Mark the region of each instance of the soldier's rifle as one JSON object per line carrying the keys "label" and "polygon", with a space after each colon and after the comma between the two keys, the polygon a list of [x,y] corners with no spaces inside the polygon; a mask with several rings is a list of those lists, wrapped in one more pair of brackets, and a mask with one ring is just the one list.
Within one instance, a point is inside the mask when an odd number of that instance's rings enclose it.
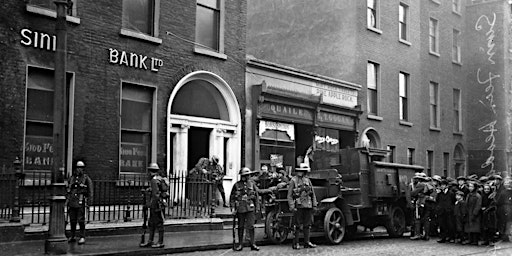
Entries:
{"label": "soldier's rifle", "polygon": [[142,232],[140,244],[144,244],[145,242],[145,235],[147,231],[148,212],[148,208],[146,204],[147,197],[146,199],[147,193],[145,189],[142,190],[143,197],[143,201],[144,205],[142,209],[143,217],[143,222],[142,226],[143,232]]}

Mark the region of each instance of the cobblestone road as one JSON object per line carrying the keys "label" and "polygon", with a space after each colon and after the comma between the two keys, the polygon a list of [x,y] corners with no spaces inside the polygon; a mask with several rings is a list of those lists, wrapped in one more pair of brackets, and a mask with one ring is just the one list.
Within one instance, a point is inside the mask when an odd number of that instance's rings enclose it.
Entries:
{"label": "cobblestone road", "polygon": [[279,255],[319,255],[368,256],[378,255],[389,256],[411,255],[418,256],[438,256],[473,255],[478,256],[482,255],[497,256],[512,256],[512,243],[503,243],[493,247],[464,245],[452,244],[438,244],[435,239],[430,241],[411,241],[407,238],[399,238],[395,239],[385,238],[365,238],[360,240],[345,241],[341,244],[336,246],[325,244],[320,244],[316,249],[310,249],[292,250],[289,242],[282,245],[272,245],[260,246],[261,251],[257,252],[250,251],[250,248],[246,247],[242,252],[235,252],[230,249],[187,253],[183,253],[178,255],[195,256],[207,256],[264,255],[268,256]]}

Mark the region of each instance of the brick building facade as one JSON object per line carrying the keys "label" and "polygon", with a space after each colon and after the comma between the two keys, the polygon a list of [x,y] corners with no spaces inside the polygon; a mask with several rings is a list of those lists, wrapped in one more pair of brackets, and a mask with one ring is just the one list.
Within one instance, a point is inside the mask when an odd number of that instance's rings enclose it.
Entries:
{"label": "brick building facade", "polygon": [[[487,161],[495,161],[500,170],[506,170],[505,162],[510,142],[509,133],[510,121],[507,121],[509,101],[505,96],[508,89],[506,81],[500,82],[504,87],[494,87],[496,101],[502,103],[498,120],[503,120],[497,132],[490,138],[490,133],[482,131],[481,127],[493,121],[489,119],[489,112],[483,109],[477,99],[485,102],[485,87],[475,88],[475,61],[488,68],[494,64],[486,63],[480,47],[486,47],[485,38],[474,33],[474,23],[486,9],[499,9],[502,15],[496,23],[494,56],[499,59],[500,70],[504,72],[507,46],[504,39],[508,37],[509,17],[502,14],[511,12],[507,1],[486,1],[478,7],[472,7],[477,1],[440,1],[436,0],[420,1],[399,0],[339,1],[263,1],[248,2],[248,39],[247,52],[257,58],[362,85],[358,100],[363,112],[359,122],[358,139],[353,146],[367,145],[390,150],[388,161],[422,165],[429,175],[457,176],[475,173],[482,175],[489,171],[490,165],[482,166]],[[490,145],[491,141],[497,141],[501,142]]]}
{"label": "brick building facade", "polygon": [[[151,162],[156,162],[169,173],[191,169],[200,157],[218,155],[227,172],[225,186],[230,188],[242,161],[242,143],[245,71],[245,43],[246,1],[232,0],[206,1],[172,1],[150,0],[137,2],[75,0],[67,18],[68,50],[68,106],[66,172],[70,173],[72,161],[79,159],[86,161],[88,172],[92,178],[116,179],[121,175],[145,175],[145,168]],[[10,0],[0,3],[0,47],[2,54],[0,89],[0,144],[0,165],[9,166],[17,155],[23,159],[25,174],[51,171],[53,83],[54,49],[56,12],[53,1],[24,1]]]}

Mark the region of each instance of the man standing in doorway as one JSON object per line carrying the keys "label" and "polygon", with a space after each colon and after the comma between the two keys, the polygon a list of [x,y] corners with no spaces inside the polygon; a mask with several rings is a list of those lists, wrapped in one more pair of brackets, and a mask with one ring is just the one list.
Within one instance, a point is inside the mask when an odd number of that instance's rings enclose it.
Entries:
{"label": "man standing in doorway", "polygon": [[[209,174],[214,185],[220,193],[221,197],[223,201],[223,207],[228,207],[225,197],[225,193],[223,185],[223,179],[225,175],[225,173],[223,169],[219,164],[219,157],[215,155],[213,156],[212,156],[209,164],[207,168],[208,174]],[[216,198],[216,196],[213,197]]]}
{"label": "man standing in doorway", "polygon": [[83,161],[78,161],[76,164],[74,174],[68,179],[67,188],[67,205],[71,228],[71,235],[68,241],[71,242],[75,242],[76,224],[78,223],[80,227],[80,231],[78,244],[85,244],[85,210],[91,202],[91,199],[93,195],[93,187],[91,179],[84,173],[85,165]]}

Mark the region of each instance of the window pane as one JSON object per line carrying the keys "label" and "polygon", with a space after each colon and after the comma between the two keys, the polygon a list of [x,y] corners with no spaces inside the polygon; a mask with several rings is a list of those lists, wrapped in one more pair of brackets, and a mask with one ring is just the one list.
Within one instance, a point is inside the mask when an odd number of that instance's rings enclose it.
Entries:
{"label": "window pane", "polygon": [[401,73],[399,73],[399,96],[406,97],[407,94],[406,89],[407,91],[406,84],[406,78],[405,74]]}
{"label": "window pane", "polygon": [[30,4],[34,5],[35,6],[49,9],[56,10],[56,6],[53,0],[30,0]]}
{"label": "window pane", "polygon": [[217,0],[197,0],[197,3],[203,5],[204,5],[213,9],[219,9],[219,1]]}
{"label": "window pane", "polygon": [[136,31],[142,33],[146,34],[153,35],[153,9],[154,9],[152,0],[124,0],[123,3],[122,24],[124,28]]}
{"label": "window pane", "polygon": [[373,63],[368,63],[367,66],[367,87],[370,89],[376,89],[377,87],[377,74],[376,65]]}
{"label": "window pane", "polygon": [[196,23],[196,40],[201,46],[206,47],[212,50],[219,51],[219,20],[220,16],[218,11],[203,7],[204,6],[197,6]]}
{"label": "window pane", "polygon": [[27,91],[27,120],[35,120],[42,121],[53,122],[53,95],[54,95],[53,91],[47,91],[31,89],[29,88]]}
{"label": "window pane", "polygon": [[368,109],[369,113],[373,114],[377,114],[377,91],[375,90],[370,90],[372,89],[368,90]]}
{"label": "window pane", "polygon": [[405,9],[403,5],[399,5],[399,21],[401,22],[405,22]]}
{"label": "window pane", "polygon": [[152,104],[150,103],[139,102],[127,100],[122,100],[122,108],[121,127],[124,129],[131,129],[145,131],[151,131],[152,109]]}
{"label": "window pane", "polygon": [[33,136],[48,137],[53,138],[53,124],[51,123],[40,123],[27,121],[26,126],[26,135],[29,136]]}

